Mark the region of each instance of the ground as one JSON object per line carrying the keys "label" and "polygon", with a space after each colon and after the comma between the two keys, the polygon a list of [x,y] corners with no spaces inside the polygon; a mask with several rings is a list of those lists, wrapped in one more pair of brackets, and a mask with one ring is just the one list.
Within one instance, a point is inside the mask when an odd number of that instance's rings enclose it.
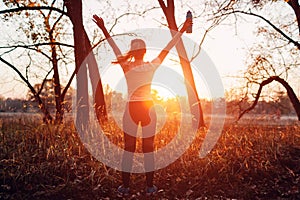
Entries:
{"label": "ground", "polygon": [[[205,158],[199,158],[199,149],[205,135],[206,129],[200,130],[190,147],[178,160],[166,167],[155,172],[155,183],[159,189],[158,194],[148,199],[300,199],[300,122],[280,123],[262,123],[256,124],[251,120],[243,123],[226,122],[221,136],[213,150]],[[107,167],[93,157],[82,144],[72,123],[66,123],[62,125],[45,125],[36,119],[17,117],[6,117],[0,116],[0,135],[1,139],[0,162],[0,199],[118,199],[116,195],[116,189],[121,183],[120,172]],[[132,174],[132,190],[129,199],[145,199],[144,188],[145,178],[143,174]],[[170,137],[170,128],[163,131],[166,137]]]}

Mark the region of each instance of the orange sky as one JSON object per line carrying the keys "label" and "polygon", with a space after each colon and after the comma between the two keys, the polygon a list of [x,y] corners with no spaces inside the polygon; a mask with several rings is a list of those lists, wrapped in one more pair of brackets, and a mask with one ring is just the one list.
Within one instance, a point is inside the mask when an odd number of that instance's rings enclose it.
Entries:
{"label": "orange sky", "polygon": [[[247,57],[247,51],[256,41],[254,21],[255,19],[247,18],[247,22],[240,23],[237,30],[233,26],[223,25],[219,26],[210,32],[205,39],[202,49],[207,53],[214,63],[221,76],[225,89],[228,89],[237,85],[238,81],[230,76],[239,75],[241,70],[245,70],[245,61]],[[24,84],[19,81],[19,79],[14,72],[1,62],[0,65],[0,72],[2,77],[0,83],[0,95],[7,97],[25,97],[28,90]],[[157,21],[162,19],[162,23],[167,23],[161,18],[162,14],[161,9],[157,9],[145,18],[140,18],[134,22],[123,19],[120,22],[114,29],[114,33],[118,34],[119,33],[130,32],[130,30],[145,28],[158,28],[162,25]],[[84,25],[91,38],[95,29],[97,29],[96,25],[92,22],[91,17],[93,13],[103,13],[100,1],[92,0],[84,0],[83,7]],[[204,28],[209,22],[198,19],[194,21],[193,34],[186,34],[184,35],[199,44],[204,32]],[[189,8],[175,1],[177,23],[182,22],[185,18],[185,14],[188,9]],[[0,32],[3,36],[0,40],[1,46],[6,45],[6,40],[13,35],[11,26],[1,26],[4,28]],[[120,1],[113,0],[110,4],[115,7],[115,15],[118,16],[122,13],[125,8],[122,7]],[[112,20],[107,12],[103,14],[104,20],[110,25]],[[291,83],[299,97],[299,83]],[[66,81],[68,77],[62,77],[62,82]],[[0,9],[4,9],[2,3],[0,3]],[[207,96],[206,92],[201,92],[202,95]],[[158,6],[157,2],[152,5]],[[109,82],[109,80],[103,80],[104,82]],[[14,59],[13,63],[17,63]],[[150,5],[152,3],[146,2]]]}

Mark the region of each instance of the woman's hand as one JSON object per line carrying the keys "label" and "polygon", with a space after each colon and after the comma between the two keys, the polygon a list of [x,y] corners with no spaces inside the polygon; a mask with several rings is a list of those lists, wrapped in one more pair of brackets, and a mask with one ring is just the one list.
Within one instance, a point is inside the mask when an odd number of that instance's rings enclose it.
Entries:
{"label": "woman's hand", "polygon": [[104,24],[104,23],[103,19],[95,14],[93,16],[93,20],[102,31],[105,37],[112,48],[117,58],[120,55],[122,55],[120,50],[111,37]]}
{"label": "woman's hand", "polygon": [[183,25],[183,26],[180,31],[181,33],[182,31],[182,33],[186,31],[186,30],[190,25],[191,27],[193,23],[191,18],[190,18],[186,19],[186,20]]}
{"label": "woman's hand", "polygon": [[98,26],[98,27],[102,29],[105,28],[104,22],[102,18],[94,14],[93,16],[93,20]]}

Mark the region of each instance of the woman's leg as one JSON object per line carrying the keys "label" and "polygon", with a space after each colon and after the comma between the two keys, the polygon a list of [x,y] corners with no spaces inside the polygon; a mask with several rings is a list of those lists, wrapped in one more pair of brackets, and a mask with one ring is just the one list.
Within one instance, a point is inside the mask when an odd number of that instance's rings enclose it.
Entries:
{"label": "woman's leg", "polygon": [[153,154],[154,148],[154,144],[153,146],[154,140],[154,136],[146,138],[143,138],[143,148],[144,158],[144,162],[146,173],[146,183],[148,187],[152,187],[153,186],[154,168],[154,152]]}
{"label": "woman's leg", "polygon": [[125,145],[124,150],[125,150],[123,155],[122,162],[122,180],[124,187],[129,187],[130,179],[130,173],[132,166],[133,160],[133,156],[135,151],[136,145],[136,138],[126,133],[124,133],[124,141]]}
{"label": "woman's leg", "polygon": [[132,168],[133,158],[136,147],[136,138],[135,136],[137,132],[138,125],[135,123],[130,115],[129,110],[129,104],[127,104],[125,112],[123,117],[123,121],[124,141],[124,152],[122,160],[122,178],[123,186],[127,188],[128,186],[129,188],[130,178],[130,172]]}
{"label": "woman's leg", "polygon": [[154,168],[154,139],[156,131],[156,121],[157,123],[156,113],[154,108],[150,108],[149,110],[148,108],[148,114],[149,118],[145,118],[145,120],[141,122],[142,126],[143,138],[142,142],[143,142],[142,146],[144,155],[144,162],[146,173],[146,183],[148,187],[152,187],[153,186]]}

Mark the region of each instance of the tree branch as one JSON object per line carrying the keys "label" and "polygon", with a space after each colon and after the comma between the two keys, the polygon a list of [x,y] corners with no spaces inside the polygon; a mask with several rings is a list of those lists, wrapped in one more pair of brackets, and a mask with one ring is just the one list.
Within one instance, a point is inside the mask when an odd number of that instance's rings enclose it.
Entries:
{"label": "tree branch", "polygon": [[70,86],[76,74],[76,69],[75,69],[72,74],[68,82],[62,92],[61,97],[63,99],[64,99],[68,89],[69,89]]}
{"label": "tree branch", "polygon": [[240,120],[243,115],[249,112],[253,109],[254,109],[257,104],[262,91],[263,87],[268,84],[275,80],[276,81],[283,85],[287,91],[287,93],[294,108],[298,117],[299,122],[300,120],[300,104],[299,100],[293,90],[287,82],[283,79],[278,76],[272,76],[267,79],[261,82],[254,101],[250,107],[249,107],[240,114],[237,120],[237,121]]}
{"label": "tree branch", "polygon": [[163,0],[158,0],[159,4],[163,11],[166,16],[165,10],[167,9],[167,8]]}
{"label": "tree branch", "polygon": [[167,0],[167,6],[169,10],[169,12],[170,12],[174,13],[175,9],[174,0]]}
{"label": "tree branch", "polygon": [[285,0],[291,7],[295,13],[297,20],[299,32],[299,36],[300,34],[300,8],[298,0]]}
{"label": "tree branch", "polygon": [[39,87],[39,92],[38,90],[37,95],[40,95],[43,89],[45,84],[48,79],[47,78],[53,69],[52,67],[48,72],[43,80],[43,81],[40,88]]}
{"label": "tree branch", "polygon": [[10,9],[0,10],[0,14],[3,14],[15,12],[19,12],[29,10],[52,10],[58,12],[67,16],[68,16],[67,12],[64,11],[58,8],[47,6],[33,6],[31,7],[19,7]]}
{"label": "tree branch", "polygon": [[291,38],[281,30],[268,20],[262,16],[251,12],[240,11],[238,10],[234,10],[226,14],[227,15],[237,13],[239,13],[243,14],[257,17],[261,19],[267,23],[275,30],[279,33],[291,43],[293,43],[300,51],[300,43],[296,41]]}
{"label": "tree branch", "polygon": [[0,49],[11,48],[16,48],[20,47],[23,48],[36,47],[40,46],[53,45],[59,45],[68,47],[73,48],[74,48],[74,45],[67,44],[59,42],[44,42],[46,43],[41,43],[20,45],[4,46],[0,46]]}
{"label": "tree branch", "polygon": [[53,119],[50,114],[48,110],[46,108],[44,102],[43,102],[38,94],[34,88],[30,83],[21,73],[17,68],[10,63],[5,60],[1,57],[0,56],[0,61],[4,63],[14,70],[19,76],[26,84],[30,90],[33,94],[41,109],[44,114],[44,120],[47,121],[52,121]]}
{"label": "tree branch", "polygon": [[132,15],[142,16],[148,12],[155,9],[159,9],[159,7],[154,7],[150,8],[142,12],[138,13],[129,13],[131,12],[125,13],[119,16],[115,19],[113,24],[109,30],[109,32],[111,32],[113,28],[117,25],[118,21],[125,16]]}
{"label": "tree branch", "polygon": [[257,105],[261,92],[263,88],[263,86],[264,86],[272,82],[274,79],[275,78],[272,77],[268,78],[268,79],[261,82],[258,90],[256,94],[256,95],[255,99],[251,106],[242,112],[239,116],[237,120],[237,121],[240,120],[241,117],[245,114],[249,112]]}

